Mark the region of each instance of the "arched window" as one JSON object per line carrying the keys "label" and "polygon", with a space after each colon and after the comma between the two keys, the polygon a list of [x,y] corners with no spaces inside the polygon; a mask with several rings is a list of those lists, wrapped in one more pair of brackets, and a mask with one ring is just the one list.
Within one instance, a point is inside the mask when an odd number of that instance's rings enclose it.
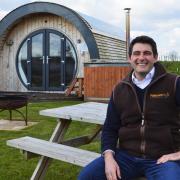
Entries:
{"label": "arched window", "polygon": [[65,90],[66,86],[70,84],[74,77],[76,73],[77,67],[77,55],[74,47],[70,40],[66,36],[59,32],[54,30],[45,29],[39,30],[30,34],[21,44],[18,51],[17,56],[17,64],[16,64],[18,75],[20,79],[25,86],[26,87],[31,90],[41,90],[45,91],[54,90]]}

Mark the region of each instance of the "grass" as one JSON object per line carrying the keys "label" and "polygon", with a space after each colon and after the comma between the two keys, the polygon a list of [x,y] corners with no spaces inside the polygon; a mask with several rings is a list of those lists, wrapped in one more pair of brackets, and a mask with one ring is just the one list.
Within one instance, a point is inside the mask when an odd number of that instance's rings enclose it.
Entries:
{"label": "grass", "polygon": [[[16,131],[0,131],[0,180],[29,180],[38,162],[39,157],[28,160],[24,160],[18,149],[12,148],[6,145],[6,141],[9,139],[12,139],[24,136],[30,136],[39,138],[44,139],[49,139],[57,123],[56,119],[43,116],[39,116],[39,110],[76,104],[82,102],[72,101],[63,101],[59,102],[49,102],[33,103],[29,103],[28,108],[28,121],[38,121],[39,123],[31,127],[22,130]],[[55,160],[54,159],[49,168],[45,177],[45,180],[73,180],[77,179],[77,176],[81,168],[77,166]],[[85,123],[74,122],[70,127],[66,135],[66,139],[84,134],[88,134],[95,126]],[[91,143],[90,145],[86,145],[81,148],[97,151],[101,148],[99,147],[99,143]],[[0,113],[0,119],[6,119],[10,116],[7,111],[5,111]],[[21,118],[17,113],[13,112],[13,118],[17,119]],[[23,107],[21,110],[22,111],[26,110]]]}
{"label": "grass", "polygon": [[[49,139],[57,123],[55,119],[39,115],[39,111],[43,109],[52,108],[70,105],[76,104],[82,102],[72,101],[60,101],[58,102],[47,102],[33,103],[29,103],[28,108],[29,121],[38,121],[39,123],[31,127],[18,131],[0,131],[0,180],[29,180],[38,162],[39,158],[35,158],[27,161],[24,160],[18,149],[12,148],[6,145],[6,141],[9,139],[12,139],[24,136],[28,136],[37,137],[43,139]],[[62,162],[60,161],[54,160],[49,168],[45,177],[45,180],[73,180],[77,179],[77,176],[81,168],[77,166]],[[94,126],[86,123],[82,123],[74,122],[70,127],[67,133],[65,138],[68,138],[78,136],[82,134],[84,135],[90,132]],[[175,73],[180,75],[180,62],[167,62],[163,61],[162,63],[169,72]],[[93,143],[80,147],[86,149],[95,151],[99,151],[100,148],[99,143]],[[6,119],[10,117],[7,111],[6,111],[0,113],[0,119]],[[13,112],[13,118],[17,119],[20,118],[18,114]],[[24,107],[20,110],[24,111]]]}
{"label": "grass", "polygon": [[164,66],[168,72],[180,75],[180,61],[161,61],[161,62]]}

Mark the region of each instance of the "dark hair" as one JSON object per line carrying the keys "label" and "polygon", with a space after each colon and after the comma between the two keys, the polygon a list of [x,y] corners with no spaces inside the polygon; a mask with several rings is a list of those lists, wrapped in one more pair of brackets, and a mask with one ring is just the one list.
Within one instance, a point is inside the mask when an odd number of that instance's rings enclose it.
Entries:
{"label": "dark hair", "polygon": [[130,57],[132,54],[132,50],[134,45],[137,43],[149,44],[152,48],[153,56],[156,57],[154,56],[158,55],[156,43],[151,37],[147,36],[146,36],[142,35],[144,36],[139,36],[133,39],[130,44],[129,48],[129,52],[128,53]]}

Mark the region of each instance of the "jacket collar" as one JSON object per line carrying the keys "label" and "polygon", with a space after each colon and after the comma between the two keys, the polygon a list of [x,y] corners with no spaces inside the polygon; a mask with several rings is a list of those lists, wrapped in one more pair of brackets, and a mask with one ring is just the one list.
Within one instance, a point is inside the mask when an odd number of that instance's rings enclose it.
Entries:
{"label": "jacket collar", "polygon": [[[162,66],[159,62],[156,62],[154,65],[155,69],[155,73],[153,78],[152,81],[154,81],[162,76],[166,75],[167,73],[164,67],[163,68],[163,64]],[[130,70],[132,71],[124,78],[126,79],[123,79],[123,81],[131,83],[133,83],[132,80],[132,74],[134,70]]]}

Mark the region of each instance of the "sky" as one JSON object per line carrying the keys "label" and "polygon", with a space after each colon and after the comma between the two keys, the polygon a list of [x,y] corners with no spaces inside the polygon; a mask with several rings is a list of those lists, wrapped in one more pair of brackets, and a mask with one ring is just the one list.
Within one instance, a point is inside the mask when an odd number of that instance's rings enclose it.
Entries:
{"label": "sky", "polygon": [[[157,42],[158,50],[160,55],[167,55],[175,50],[180,57],[180,2],[177,0],[116,0],[48,0],[48,2],[54,2],[68,7],[76,11],[83,13],[101,20],[118,27],[125,32],[125,13],[124,8],[131,8],[130,15],[130,29],[131,39],[139,35],[146,35],[150,36]],[[35,0],[14,0],[10,1],[4,0],[0,0],[0,19],[4,17],[8,13],[21,5],[29,3]]]}

